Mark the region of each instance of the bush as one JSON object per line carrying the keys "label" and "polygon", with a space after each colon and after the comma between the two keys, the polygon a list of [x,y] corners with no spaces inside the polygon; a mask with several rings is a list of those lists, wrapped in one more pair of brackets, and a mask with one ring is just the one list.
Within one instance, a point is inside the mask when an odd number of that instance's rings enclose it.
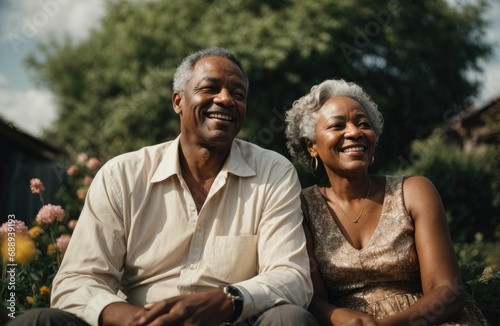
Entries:
{"label": "bush", "polygon": [[497,217],[500,215],[500,210],[495,201],[494,185],[499,183],[491,167],[492,148],[486,148],[474,150],[464,153],[459,147],[447,145],[445,140],[441,133],[437,132],[425,140],[416,141],[412,143],[412,166],[394,173],[399,174],[417,174],[425,176],[433,182],[440,194],[446,211],[450,232],[455,243],[472,243],[476,233],[480,232],[486,241],[491,241],[498,237],[500,221]]}
{"label": "bush", "polygon": [[500,271],[496,271],[491,267],[485,267],[484,263],[474,262],[461,265],[461,270],[465,295],[469,296],[476,302],[486,318],[493,325],[497,324],[498,320],[500,320],[500,307],[498,304],[500,301]]}

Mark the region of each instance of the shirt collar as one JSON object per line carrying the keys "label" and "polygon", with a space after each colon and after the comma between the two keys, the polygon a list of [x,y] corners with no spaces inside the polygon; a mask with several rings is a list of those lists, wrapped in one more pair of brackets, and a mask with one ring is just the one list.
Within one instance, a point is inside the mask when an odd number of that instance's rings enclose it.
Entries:
{"label": "shirt collar", "polygon": [[222,170],[226,170],[228,172],[238,176],[243,177],[255,176],[256,172],[250,167],[241,154],[241,150],[239,145],[241,141],[237,140],[233,140],[230,154],[223,167]]}
{"label": "shirt collar", "polygon": [[180,175],[181,173],[178,157],[180,153],[178,152],[180,135],[176,139],[171,142],[169,146],[165,152],[150,181],[152,183],[163,181],[171,176],[176,174]]}
{"label": "shirt collar", "polygon": [[[181,171],[178,158],[179,156],[179,148],[180,134],[176,139],[171,142],[154,173],[150,181],[150,183],[160,182],[175,174],[181,177]],[[240,147],[236,140],[233,140],[230,153],[221,171],[243,177],[253,176],[257,174],[247,163],[242,156]]]}

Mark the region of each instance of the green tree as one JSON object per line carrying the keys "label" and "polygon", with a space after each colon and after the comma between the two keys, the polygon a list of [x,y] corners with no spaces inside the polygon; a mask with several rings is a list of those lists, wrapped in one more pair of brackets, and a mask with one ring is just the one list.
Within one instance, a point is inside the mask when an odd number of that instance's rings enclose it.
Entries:
{"label": "green tree", "polygon": [[239,136],[287,155],[284,137],[284,110],[290,107],[293,101],[307,92],[311,86],[328,78],[342,78],[360,83],[371,94],[384,113],[386,125],[374,168],[399,164],[400,158],[408,155],[410,140],[428,135],[434,125],[444,122],[449,112],[455,113],[468,106],[468,99],[476,93],[478,84],[465,78],[467,72],[478,69],[477,62],[491,53],[491,47],[483,37],[485,24],[482,15],[488,4],[482,0],[450,6],[446,0],[411,1],[401,0],[380,1],[370,0],[291,0],[283,1],[217,0],[213,1],[195,0],[177,1],[161,0],[146,2],[110,1],[101,23],[86,40],[76,43],[69,39],[44,43],[28,61],[39,81],[55,93],[60,108],[59,117],[54,128],[45,136],[71,152],[85,151],[104,160],[119,153],[173,138],[179,132],[178,119],[171,108],[171,84],[175,67],[185,55],[204,47],[216,45],[230,48],[240,56],[248,71],[251,83],[246,124]]}

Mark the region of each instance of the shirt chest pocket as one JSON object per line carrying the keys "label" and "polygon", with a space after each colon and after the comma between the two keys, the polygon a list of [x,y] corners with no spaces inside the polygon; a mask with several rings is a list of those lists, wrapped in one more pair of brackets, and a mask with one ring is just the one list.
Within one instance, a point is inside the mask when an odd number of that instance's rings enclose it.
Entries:
{"label": "shirt chest pocket", "polygon": [[253,235],[245,236],[216,236],[213,246],[206,262],[208,272],[221,281],[227,283],[233,283],[251,278],[256,275],[258,271],[257,260],[257,236]]}

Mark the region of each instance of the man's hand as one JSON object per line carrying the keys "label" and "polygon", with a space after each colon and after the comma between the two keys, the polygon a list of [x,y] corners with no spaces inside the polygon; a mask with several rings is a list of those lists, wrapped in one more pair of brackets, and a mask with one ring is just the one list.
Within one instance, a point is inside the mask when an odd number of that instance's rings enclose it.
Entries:
{"label": "man's hand", "polygon": [[233,307],[231,301],[221,289],[214,289],[205,292],[183,295],[178,296],[147,305],[142,309],[136,313],[131,324],[133,326],[140,326],[149,325],[153,326],[160,325],[199,325],[216,326],[227,320],[231,316]]}
{"label": "man's hand", "polygon": [[132,304],[121,302],[115,302],[105,307],[102,312],[99,319],[99,326],[116,326],[128,325],[138,311],[144,310],[141,306],[132,305]]}

